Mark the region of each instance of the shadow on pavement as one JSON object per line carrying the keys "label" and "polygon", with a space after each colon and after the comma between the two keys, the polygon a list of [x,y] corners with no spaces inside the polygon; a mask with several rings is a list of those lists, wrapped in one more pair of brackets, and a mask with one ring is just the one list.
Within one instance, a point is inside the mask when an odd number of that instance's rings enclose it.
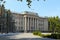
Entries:
{"label": "shadow on pavement", "polygon": [[0,39],[1,40],[56,40],[58,39],[54,39],[46,38],[27,38],[15,39],[8,39],[4,38],[6,39]]}
{"label": "shadow on pavement", "polygon": [[8,34],[0,34],[0,37],[5,36],[11,36],[18,35],[19,34],[19,35],[23,33],[6,33]]}

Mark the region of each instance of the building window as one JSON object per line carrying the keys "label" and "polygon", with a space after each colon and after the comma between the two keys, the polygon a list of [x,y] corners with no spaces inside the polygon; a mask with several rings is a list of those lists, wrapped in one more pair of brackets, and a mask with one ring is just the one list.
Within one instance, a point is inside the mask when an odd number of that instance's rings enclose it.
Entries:
{"label": "building window", "polygon": [[23,21],[20,21],[19,24],[22,25],[23,25]]}
{"label": "building window", "polygon": [[32,29],[34,29],[33,25],[31,28]]}
{"label": "building window", "polygon": [[20,26],[19,29],[20,31]]}
{"label": "building window", "polygon": [[5,13],[5,17],[7,17],[7,13]]}
{"label": "building window", "polygon": [[39,26],[43,26],[43,24],[39,23]]}
{"label": "building window", "polygon": [[16,21],[15,23],[17,24],[19,22]]}
{"label": "building window", "polygon": [[19,27],[22,29],[23,29],[23,27]]}

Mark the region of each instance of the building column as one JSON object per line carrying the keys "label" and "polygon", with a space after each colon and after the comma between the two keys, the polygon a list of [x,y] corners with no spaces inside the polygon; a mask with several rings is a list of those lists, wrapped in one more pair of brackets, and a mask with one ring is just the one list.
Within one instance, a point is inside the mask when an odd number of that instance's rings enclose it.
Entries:
{"label": "building column", "polygon": [[25,28],[24,32],[26,33],[27,32],[26,27],[26,16],[25,19]]}
{"label": "building column", "polygon": [[37,17],[36,19],[36,31],[37,29]]}
{"label": "building column", "polygon": [[36,29],[36,17],[35,19],[35,31]]}
{"label": "building column", "polygon": [[30,27],[30,33],[31,31],[31,16],[30,19],[30,24],[29,29]]}
{"label": "building column", "polygon": [[25,28],[25,19],[24,18],[26,17],[23,17],[23,31]]}
{"label": "building column", "polygon": [[28,24],[29,23],[28,27],[29,25],[29,31],[30,29],[30,17],[28,18],[29,20]]}
{"label": "building column", "polygon": [[37,31],[39,29],[38,26],[38,18],[37,21]]}
{"label": "building column", "polygon": [[[34,17],[33,19],[33,28],[34,26]],[[34,27],[33,30],[34,32]]]}
{"label": "building column", "polygon": [[28,18],[28,31],[29,29],[29,16]]}
{"label": "building column", "polygon": [[33,19],[34,21],[34,31],[35,29],[35,18]]}

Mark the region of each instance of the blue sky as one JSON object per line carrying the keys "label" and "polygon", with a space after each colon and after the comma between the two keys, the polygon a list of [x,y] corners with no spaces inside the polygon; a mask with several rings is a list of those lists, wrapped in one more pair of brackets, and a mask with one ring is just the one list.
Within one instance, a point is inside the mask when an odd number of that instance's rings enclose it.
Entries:
{"label": "blue sky", "polygon": [[47,17],[52,16],[59,16],[60,18],[60,0],[46,0],[45,2],[42,0],[39,1],[39,2],[35,0],[32,0],[34,1],[30,4],[32,5],[31,8],[28,8],[27,4],[26,6],[27,2],[26,4],[25,0],[23,2],[19,2],[16,0],[6,0],[5,7],[6,9],[10,9],[11,11],[20,13],[21,12],[26,11],[30,11],[35,12],[39,14],[39,16],[44,16],[42,17],[49,16]]}

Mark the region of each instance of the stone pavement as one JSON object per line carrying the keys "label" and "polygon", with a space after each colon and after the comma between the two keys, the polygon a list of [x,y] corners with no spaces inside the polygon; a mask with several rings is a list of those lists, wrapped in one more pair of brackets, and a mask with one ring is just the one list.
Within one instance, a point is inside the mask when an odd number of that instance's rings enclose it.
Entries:
{"label": "stone pavement", "polygon": [[16,35],[8,36],[6,37],[12,39],[16,39],[27,38],[42,38],[40,36],[36,36],[31,33],[19,33]]}
{"label": "stone pavement", "polygon": [[[0,36],[0,40],[54,40],[56,39],[45,38],[39,37],[41,36],[36,36],[31,33],[10,33],[6,34],[0,34],[0,35],[4,35],[2,36]],[[45,34],[46,34],[46,33],[45,32]]]}

